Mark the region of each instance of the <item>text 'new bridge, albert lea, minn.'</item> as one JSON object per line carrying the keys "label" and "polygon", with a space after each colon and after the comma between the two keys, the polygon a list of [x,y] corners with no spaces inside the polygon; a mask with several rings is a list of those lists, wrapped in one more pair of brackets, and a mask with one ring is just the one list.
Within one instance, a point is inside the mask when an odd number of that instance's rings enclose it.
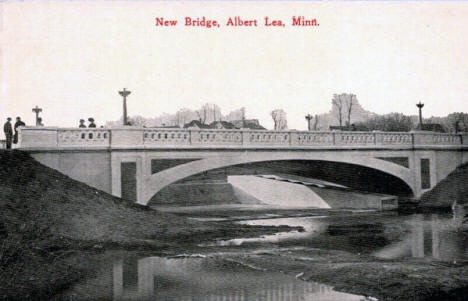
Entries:
{"label": "text 'new bridge, albert lea, minn.'", "polygon": [[[427,132],[352,132],[335,131],[331,132],[242,130],[218,130],[143,128],[126,126],[117,128],[100,128],[94,129],[38,127],[24,127],[20,129],[18,148],[29,152],[40,162],[86,184],[120,197],[124,196],[141,204],[147,204],[150,199],[163,188],[185,178],[211,170],[244,164],[264,162],[302,162],[311,161],[341,164],[372,170],[407,186],[411,196],[417,198],[423,193],[431,189],[458,166],[468,161],[468,133],[454,134]],[[129,182],[134,186],[123,185]]]}

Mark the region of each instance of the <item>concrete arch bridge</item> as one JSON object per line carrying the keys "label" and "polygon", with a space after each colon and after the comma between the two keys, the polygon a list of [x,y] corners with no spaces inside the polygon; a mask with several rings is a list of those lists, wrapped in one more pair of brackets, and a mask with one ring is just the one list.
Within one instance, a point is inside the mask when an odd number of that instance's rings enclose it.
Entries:
{"label": "concrete arch bridge", "polygon": [[[447,134],[428,132],[394,133],[390,132],[316,132],[282,131],[219,130],[140,128],[130,127],[103,129],[25,127],[20,129],[19,148],[29,152],[40,162],[78,180],[119,197],[127,198],[146,205],[153,196],[169,185],[185,178],[211,170],[253,164],[271,165],[270,162],[282,162],[285,167],[290,162],[322,162],[354,167],[358,170],[371,170],[378,174],[382,174],[392,181],[401,185],[393,191],[397,195],[403,187],[415,198],[432,188],[458,166],[468,161],[468,134]],[[372,175],[363,181],[375,181]]]}

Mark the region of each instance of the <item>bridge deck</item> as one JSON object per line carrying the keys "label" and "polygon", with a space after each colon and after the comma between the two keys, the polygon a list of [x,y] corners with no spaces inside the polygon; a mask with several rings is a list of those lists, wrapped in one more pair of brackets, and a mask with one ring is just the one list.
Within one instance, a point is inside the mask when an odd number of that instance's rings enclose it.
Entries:
{"label": "bridge deck", "polygon": [[117,128],[63,128],[41,127],[21,127],[18,147],[22,149],[113,149],[123,148],[127,149],[168,148],[186,149],[201,148],[205,149],[214,148],[246,149],[255,148],[267,149],[269,148],[308,149],[312,148],[323,149],[331,148],[335,149],[366,148],[388,148],[409,149],[417,147],[436,148],[468,148],[468,133],[456,134],[425,132],[345,132],[337,131],[325,132],[294,131],[226,130],[172,129],[127,127]]}

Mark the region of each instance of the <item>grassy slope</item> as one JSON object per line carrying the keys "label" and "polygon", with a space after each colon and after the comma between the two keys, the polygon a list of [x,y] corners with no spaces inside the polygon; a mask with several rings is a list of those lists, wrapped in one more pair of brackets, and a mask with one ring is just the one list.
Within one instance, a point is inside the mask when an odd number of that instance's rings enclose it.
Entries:
{"label": "grassy slope", "polygon": [[0,300],[18,300],[42,299],[79,278],[82,272],[64,261],[67,256],[73,254],[74,250],[100,248],[111,245],[123,247],[146,247],[157,248],[192,241],[217,231],[200,223],[190,222],[184,218],[158,212],[120,199],[76,181],[54,170],[42,165],[23,152],[0,152],[0,237]]}
{"label": "grassy slope", "polygon": [[92,269],[81,270],[77,268],[80,262],[75,262],[81,256],[85,262],[89,258],[88,253],[115,247],[128,249],[141,248],[156,250],[176,250],[191,243],[220,238],[232,238],[244,235],[259,236],[260,234],[277,232],[282,227],[273,227],[238,225],[231,223],[220,225],[208,224],[161,212],[120,199],[102,191],[89,187],[35,161],[29,154],[18,151],[0,151],[0,300],[43,300],[55,294],[59,289],[67,286],[82,277],[83,273],[93,273]]}
{"label": "grassy slope", "polygon": [[64,237],[76,240],[82,240],[122,244],[142,242],[146,239],[164,240],[169,243],[172,238],[183,235],[188,237],[210,229],[202,224],[188,221],[183,218],[158,212],[120,199],[76,181],[50,168],[43,166],[25,153],[19,152],[6,152],[0,154],[0,176],[2,180],[0,184],[0,209],[5,228],[9,232],[16,232],[22,227],[26,227],[29,223],[34,222],[42,229],[56,238]]}
{"label": "grassy slope", "polygon": [[429,207],[450,207],[456,199],[458,204],[467,203],[468,201],[468,163],[467,163],[460,166],[434,187],[431,191],[424,193],[421,197],[421,205]]}

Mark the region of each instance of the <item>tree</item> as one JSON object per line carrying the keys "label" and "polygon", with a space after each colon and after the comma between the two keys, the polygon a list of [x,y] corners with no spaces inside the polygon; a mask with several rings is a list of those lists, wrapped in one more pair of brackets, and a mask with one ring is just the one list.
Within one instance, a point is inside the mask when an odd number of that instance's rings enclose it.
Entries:
{"label": "tree", "polygon": [[341,95],[335,94],[333,94],[332,103],[332,105],[335,109],[336,107],[336,113],[340,128],[342,126],[343,116],[343,108],[344,104],[343,101],[344,101]]}
{"label": "tree", "polygon": [[346,113],[347,115],[347,125],[349,126],[351,122],[351,118],[353,107],[353,105],[357,103],[357,99],[355,94],[350,93],[344,93],[340,94],[333,94],[332,103],[332,105],[335,109],[335,113],[340,127],[343,126],[343,121],[346,117]]}
{"label": "tree", "polygon": [[245,107],[241,107],[240,109],[241,115],[242,125],[243,129],[245,126],[245,115],[246,111]]}
{"label": "tree", "polygon": [[466,113],[459,112],[456,112],[449,114],[446,119],[447,119],[446,125],[447,125],[449,131],[452,132],[460,132],[467,131],[468,129],[468,114]]}
{"label": "tree", "polygon": [[202,124],[205,124],[210,123],[217,120],[221,120],[222,118],[221,110],[219,106],[215,104],[214,104],[207,103],[202,106],[200,110],[197,111],[197,115],[199,120]]}
{"label": "tree", "polygon": [[316,114],[314,118],[314,123],[313,130],[315,131],[319,130],[318,129],[319,115]]}
{"label": "tree", "polygon": [[146,126],[147,121],[145,117],[138,115],[134,116],[133,116],[129,118],[128,119],[128,123],[129,125],[142,127]]}
{"label": "tree", "polygon": [[287,116],[284,110],[282,109],[275,109],[270,113],[274,122],[274,130],[286,130],[287,128]]}
{"label": "tree", "polygon": [[208,107],[206,103],[205,105],[202,106],[201,109],[196,111],[197,114],[200,122],[201,124],[205,124],[207,116],[208,111]]}
{"label": "tree", "polygon": [[401,113],[391,113],[385,115],[377,116],[368,120],[364,122],[359,122],[355,124],[356,130],[363,131],[383,131],[402,132],[406,132],[410,131],[413,127],[413,122],[410,116],[407,116]]}
{"label": "tree", "polygon": [[347,126],[350,126],[351,124],[351,116],[352,112],[353,104],[357,102],[357,100],[356,95],[352,94],[345,94],[345,104],[347,111],[348,115]]}
{"label": "tree", "polygon": [[191,119],[190,119],[192,111],[186,108],[182,108],[176,112],[176,124],[180,127],[182,127],[187,123],[191,121]]}

